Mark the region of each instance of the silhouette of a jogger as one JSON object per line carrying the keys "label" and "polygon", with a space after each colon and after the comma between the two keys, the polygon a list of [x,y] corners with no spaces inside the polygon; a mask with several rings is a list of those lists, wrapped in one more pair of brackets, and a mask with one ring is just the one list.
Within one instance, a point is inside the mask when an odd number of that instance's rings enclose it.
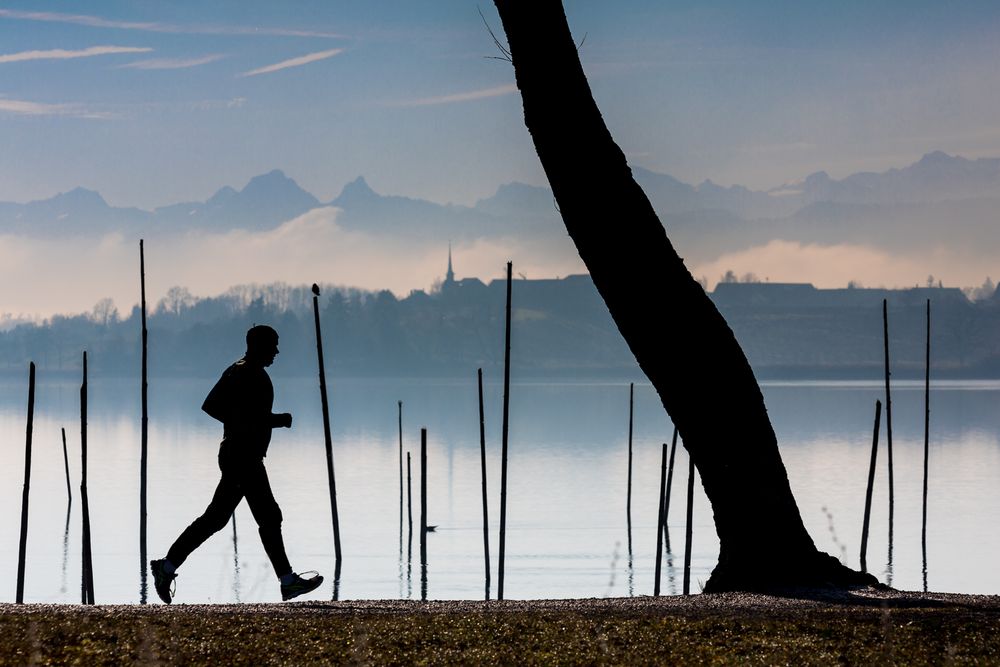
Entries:
{"label": "silhouette of a jogger", "polygon": [[322,583],[322,576],[303,578],[294,573],[286,555],[281,532],[282,513],[272,493],[263,460],[274,428],[291,428],[292,416],[288,413],[272,413],[273,387],[265,368],[272,364],[278,352],[278,333],[268,325],[256,325],[246,335],[247,348],[244,357],[227,368],[204,401],[201,410],[224,424],[224,434],[218,457],[221,478],[208,508],[183,531],[170,548],[165,558],[151,561],[155,590],[165,603],[171,603],[175,570],[182,565],[189,555],[212,535],[226,526],[239,503],[245,497],[258,526],[263,546],[280,581],[282,597],[287,600],[315,589]]}

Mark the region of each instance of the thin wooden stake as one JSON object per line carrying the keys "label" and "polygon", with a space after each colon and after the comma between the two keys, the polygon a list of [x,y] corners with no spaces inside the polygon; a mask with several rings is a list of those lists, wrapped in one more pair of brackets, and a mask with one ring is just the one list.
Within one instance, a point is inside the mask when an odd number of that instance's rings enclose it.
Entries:
{"label": "thin wooden stake", "polygon": [[94,604],[94,588],[89,505],[87,491],[87,396],[88,389],[87,368],[87,352],[83,351],[83,377],[80,392],[81,426],[81,459],[82,463],[81,478],[82,547],[82,604]]}
{"label": "thin wooden stake", "polygon": [[692,540],[694,475],[695,469],[693,458],[689,456],[689,464],[687,486],[687,508],[685,542],[684,571],[683,578],[683,595],[690,595],[690,579]]}
{"label": "thin wooden stake", "polygon": [[62,441],[66,478],[68,502],[71,506],[72,498],[69,467],[68,460],[68,454],[66,437],[65,428],[61,428]]}
{"label": "thin wooden stake", "polygon": [[146,581],[147,571],[146,565],[147,545],[147,479],[148,457],[148,355],[147,309],[145,283],[144,252],[144,242],[140,239],[140,278],[141,300],[141,443],[140,456],[140,533],[139,537],[140,551],[140,603],[145,605],[147,585]]}
{"label": "thin wooden stake", "polygon": [[335,476],[327,392],[318,301],[320,292],[318,285],[314,283],[312,287],[313,297],[313,304],[320,392],[324,430],[325,446],[334,540],[335,552],[335,557],[338,562],[342,557]]}
{"label": "thin wooden stake", "polygon": [[420,453],[421,463],[420,493],[421,497],[420,528],[421,587],[421,600],[426,600],[428,588],[427,543],[427,534],[428,530],[427,519],[427,433],[426,428],[421,428],[421,449]]}
{"label": "thin wooden stake", "polygon": [[398,446],[399,468],[399,521],[400,543],[400,555],[402,553],[404,498],[403,489],[404,480],[403,461],[403,446],[402,423],[402,400],[397,401],[398,407]]}
{"label": "thin wooden stake", "polygon": [[503,600],[504,589],[506,526],[507,473],[508,453],[509,410],[510,376],[511,321],[512,269],[512,262],[507,262],[507,269],[505,335],[503,412],[502,423],[501,480],[500,528],[499,539],[498,581],[497,600]]}
{"label": "thin wooden stake", "polygon": [[670,546],[668,524],[672,479],[676,450],[678,439],[678,428],[674,426],[671,443],[666,484],[666,490],[663,499],[664,506],[662,528],[667,549],[669,552]]}
{"label": "thin wooden stake", "polygon": [[33,362],[29,362],[29,382],[26,430],[25,461],[21,513],[20,538],[19,542],[16,599],[17,604],[23,604],[24,582],[26,558],[26,549],[28,521],[32,442],[35,386],[35,366]]}
{"label": "thin wooden stake", "polygon": [[427,429],[422,427],[421,432],[421,448],[420,455],[421,463],[420,496],[421,503],[420,510],[420,557],[422,566],[426,566],[427,560],[427,547],[426,543],[427,529]]}
{"label": "thin wooden stake", "polygon": [[489,531],[486,451],[484,406],[483,389],[483,371],[480,367],[477,374],[478,381],[479,428],[480,434],[481,470],[482,488],[483,522],[484,555],[485,569],[485,597],[488,601],[490,594],[490,576]]}
{"label": "thin wooden stake", "polygon": [[411,454],[408,450],[406,454],[406,473],[407,495],[408,532],[407,562],[411,562],[412,552],[413,522],[412,511],[412,495],[411,472]]}
{"label": "thin wooden stake", "polygon": [[889,536],[890,552],[893,535],[894,501],[893,451],[892,432],[892,407],[890,389],[890,367],[887,300],[883,299],[884,352],[885,402],[887,441],[888,485],[889,507]]}
{"label": "thin wooden stake", "polygon": [[869,530],[870,514],[877,455],[882,405],[880,400],[876,400],[875,416],[870,463],[866,492],[866,496],[860,552],[860,566],[862,572],[867,572],[867,563],[866,559]]}
{"label": "thin wooden stake", "polygon": [[631,506],[632,484],[633,450],[633,426],[634,404],[634,383],[630,383],[629,402],[628,439],[628,455],[627,478],[627,524],[629,532],[631,531]]}
{"label": "thin wooden stake", "polygon": [[925,360],[925,399],[923,479],[922,500],[922,530],[921,534],[923,571],[923,579],[924,591],[927,592],[927,511],[929,468],[929,419],[930,415],[929,396],[930,360],[930,334],[931,326],[930,299],[926,301],[926,337]]}
{"label": "thin wooden stake", "polygon": [[667,458],[668,456],[668,446],[664,442],[662,446],[661,467],[661,471],[659,493],[656,548],[655,572],[654,581],[654,596],[659,596],[660,592],[662,552],[663,542],[663,532],[662,527],[665,521],[663,500],[665,491]]}

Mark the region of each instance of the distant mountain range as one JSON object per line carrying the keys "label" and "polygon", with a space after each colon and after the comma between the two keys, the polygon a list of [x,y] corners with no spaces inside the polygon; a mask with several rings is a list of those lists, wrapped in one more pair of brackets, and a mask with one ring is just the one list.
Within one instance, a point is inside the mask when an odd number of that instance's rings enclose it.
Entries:
{"label": "distant mountain range", "polygon": [[[861,172],[836,181],[823,171],[767,191],[754,191],[738,185],[723,187],[707,181],[693,187],[668,175],[634,167],[634,173],[672,237],[689,258],[702,259],[776,238],[823,243],[852,242],[899,247],[946,242],[952,244],[974,236],[977,249],[1000,250],[1000,158],[969,160],[935,151],[908,166],[879,173]],[[110,206],[97,192],[78,188],[48,199],[21,204],[0,202],[0,233],[61,237],[123,231],[148,235],[195,230],[267,230],[319,206],[339,207],[338,225],[370,234],[419,239],[459,241],[493,237],[515,237],[526,241],[565,240],[565,234],[550,190],[514,182],[500,187],[495,194],[469,207],[375,193],[361,176],[346,185],[335,199],[323,203],[278,169],[251,179],[240,191],[226,185],[206,201],[177,203],[150,211]]]}

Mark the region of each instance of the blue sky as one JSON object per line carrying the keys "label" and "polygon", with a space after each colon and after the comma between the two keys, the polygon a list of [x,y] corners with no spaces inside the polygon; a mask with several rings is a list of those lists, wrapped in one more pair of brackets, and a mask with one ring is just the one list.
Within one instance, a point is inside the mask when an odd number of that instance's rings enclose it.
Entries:
{"label": "blue sky", "polygon": [[[323,200],[335,196],[344,183],[363,173],[377,191],[470,204],[511,180],[544,182],[522,122],[509,64],[488,58],[495,51],[474,3],[449,0],[391,2],[176,2],[0,3],[0,200],[27,201],[82,185],[100,191],[113,204],[145,207],[206,198],[223,185],[242,186],[251,176],[279,167]],[[632,162],[692,182],[709,179],[767,189],[824,168],[834,176],[904,165],[935,148],[968,156],[1000,155],[1000,88],[996,65],[1000,41],[1000,2],[610,2],[569,0],[566,9],[578,39],[587,34],[581,53],[595,93],[612,130]],[[477,5],[497,30],[500,26],[490,2]]]}
{"label": "blue sky", "polygon": [[[521,116],[511,65],[500,60],[478,10],[503,38],[492,3],[455,0],[168,2],[140,1],[0,2],[0,201],[30,202],[81,186],[98,191],[113,205],[145,208],[206,199],[222,186],[243,187],[251,177],[278,168],[325,202],[360,174],[379,192],[469,205],[511,181],[546,184]],[[632,163],[695,184],[704,180],[768,190],[823,169],[836,179],[857,171],[904,166],[937,149],[969,158],[1000,155],[1000,4],[994,1],[758,1],[566,0],[567,11],[595,97],[613,134]],[[261,235],[213,233],[146,248],[153,301],[175,284],[209,296],[240,282],[329,282],[397,292],[429,287],[444,271],[446,239],[427,239],[423,248],[399,247],[342,231],[328,208]],[[126,312],[136,298],[132,284],[137,240],[120,235],[91,239],[89,246],[0,234],[0,312],[32,317],[85,310],[108,295]],[[970,262],[956,249],[939,248],[929,256],[894,257],[861,246],[770,245],[724,256],[691,271],[714,278],[729,269],[825,286],[842,286],[854,278],[870,285],[912,285],[933,272],[948,284],[977,285],[996,269],[991,256]],[[458,275],[499,276],[507,258],[531,277],[556,276],[584,270],[570,243],[556,258],[513,240],[455,246]]]}

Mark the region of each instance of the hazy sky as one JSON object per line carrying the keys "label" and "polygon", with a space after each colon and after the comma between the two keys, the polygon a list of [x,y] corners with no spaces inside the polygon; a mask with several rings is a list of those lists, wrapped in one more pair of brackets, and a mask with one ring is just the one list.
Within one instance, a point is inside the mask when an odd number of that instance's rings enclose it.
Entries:
{"label": "hazy sky", "polygon": [[[522,123],[510,65],[486,57],[496,52],[472,1],[234,2],[29,2],[0,4],[0,200],[26,201],[82,185],[99,191],[113,204],[145,207],[209,197],[221,185],[242,186],[251,176],[279,167],[323,200],[330,198],[350,179],[363,173],[378,191],[470,204],[511,179],[541,183],[541,174]],[[935,148],[971,157],[1000,154],[1000,3],[967,1],[695,2],[568,0],[566,5],[593,86],[611,129],[634,163],[696,183],[703,179],[765,188],[823,169],[834,175],[906,164]],[[500,24],[489,1],[478,5],[497,30]]]}
{"label": "hazy sky", "polygon": [[[93,1],[89,2],[17,2],[0,4],[0,201],[29,201],[81,186],[97,190],[113,205],[144,207],[206,198],[223,185],[241,187],[254,175],[279,168],[324,201],[361,173],[378,192],[470,204],[509,181],[545,183],[522,120],[510,64],[487,57],[497,54],[476,7],[503,38],[493,4],[451,0],[416,3],[411,0],[258,2]],[[568,13],[590,81],[614,135],[633,163],[695,183],[705,179],[766,189],[822,169],[839,178],[855,171],[903,166],[936,149],[969,157],[1000,156],[1000,3],[993,1],[760,1],[566,0]]]}

